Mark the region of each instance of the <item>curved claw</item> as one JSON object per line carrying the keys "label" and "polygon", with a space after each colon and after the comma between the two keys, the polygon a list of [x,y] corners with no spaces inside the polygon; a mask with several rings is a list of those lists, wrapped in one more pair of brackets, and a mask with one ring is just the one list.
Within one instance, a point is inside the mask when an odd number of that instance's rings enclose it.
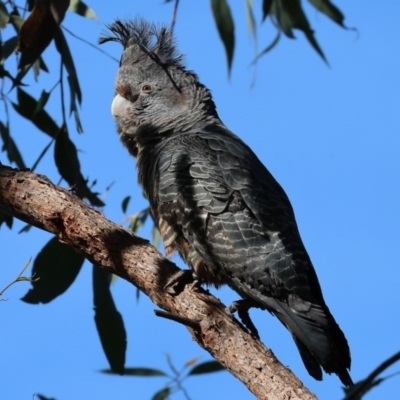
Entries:
{"label": "curved claw", "polygon": [[255,338],[260,339],[258,331],[251,319],[249,313],[249,309],[253,307],[257,308],[261,308],[258,303],[251,299],[244,299],[235,301],[226,309],[231,315],[235,312],[237,312],[240,319],[242,323]]}
{"label": "curved claw", "polygon": [[167,282],[164,286],[164,289],[175,286],[176,284],[183,285],[191,283],[191,289],[195,287],[199,284],[199,281],[197,277],[193,272],[193,271],[188,269],[186,270],[181,270],[176,273],[169,278]]}

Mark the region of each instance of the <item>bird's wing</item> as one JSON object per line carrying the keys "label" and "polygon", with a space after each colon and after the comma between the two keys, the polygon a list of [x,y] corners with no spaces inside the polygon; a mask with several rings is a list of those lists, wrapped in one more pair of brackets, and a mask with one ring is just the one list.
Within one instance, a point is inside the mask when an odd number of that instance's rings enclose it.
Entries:
{"label": "bird's wing", "polygon": [[165,221],[169,233],[163,238],[183,238],[211,269],[223,273],[231,286],[244,297],[251,298],[276,315],[292,334],[308,371],[317,379],[322,379],[320,363],[327,372],[337,372],[344,383],[351,380],[346,370],[350,365],[350,357],[346,339],[325,304],[316,274],[299,235],[292,207],[284,191],[251,150],[238,138],[224,128],[214,127],[200,131],[191,132],[171,140],[161,153],[157,170],[158,215]]}

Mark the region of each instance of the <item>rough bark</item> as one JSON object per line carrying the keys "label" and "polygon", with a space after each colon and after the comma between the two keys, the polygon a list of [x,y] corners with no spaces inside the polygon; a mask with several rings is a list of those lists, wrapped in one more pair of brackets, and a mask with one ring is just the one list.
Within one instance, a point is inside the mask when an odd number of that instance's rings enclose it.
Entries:
{"label": "rough bark", "polygon": [[194,290],[187,285],[178,293],[171,293],[171,289],[164,290],[165,282],[180,269],[161,255],[147,240],[137,237],[120,226],[109,221],[98,211],[90,207],[70,192],[53,184],[45,176],[35,174],[29,171],[19,171],[0,165],[0,209],[34,226],[52,233],[62,241],[79,251],[91,262],[125,279],[140,289],[159,307],[181,318],[181,322],[187,319],[187,328],[195,341],[224,366],[228,371],[245,384],[258,399],[315,400],[315,396],[285,367],[275,357],[260,341],[248,334],[238,322],[224,311],[225,307],[219,300],[202,289]]}

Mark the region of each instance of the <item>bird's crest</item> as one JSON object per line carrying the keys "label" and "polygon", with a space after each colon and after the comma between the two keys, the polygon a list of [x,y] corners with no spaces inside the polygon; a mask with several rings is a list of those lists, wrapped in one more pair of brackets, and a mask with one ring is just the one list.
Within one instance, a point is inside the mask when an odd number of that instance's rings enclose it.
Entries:
{"label": "bird's crest", "polygon": [[[170,29],[163,25],[157,26],[137,17],[134,21],[122,21],[118,19],[113,23],[107,26],[112,35],[103,35],[99,40],[99,45],[109,41],[113,41],[121,43],[126,51],[129,47],[135,47],[139,51],[131,53],[130,62],[134,62],[132,55],[136,52],[138,58],[144,53],[162,66],[172,66],[183,67],[182,62],[182,56],[177,51],[175,43],[175,39]],[[124,56],[120,61],[124,64]]]}

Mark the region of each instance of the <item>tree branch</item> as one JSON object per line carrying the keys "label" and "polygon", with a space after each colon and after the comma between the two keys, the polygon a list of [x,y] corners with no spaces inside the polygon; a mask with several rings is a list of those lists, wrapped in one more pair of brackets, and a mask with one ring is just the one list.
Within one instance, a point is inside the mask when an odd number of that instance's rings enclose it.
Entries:
{"label": "tree branch", "polygon": [[242,326],[225,312],[225,307],[218,299],[201,289],[197,291],[190,289],[188,284],[179,294],[170,294],[171,289],[164,290],[164,285],[172,275],[178,271],[177,266],[165,258],[146,240],[136,236],[121,227],[105,219],[102,213],[92,208],[68,191],[51,183],[47,177],[27,171],[20,171],[0,165],[0,209],[26,222],[56,235],[60,240],[80,252],[92,263],[127,280],[147,295],[156,305],[183,320],[193,321],[192,327],[187,327],[194,340],[224,366],[227,370],[244,383],[257,398],[264,400],[268,399],[315,400],[315,396],[294,376],[290,370],[283,366],[263,344],[246,332]]}

